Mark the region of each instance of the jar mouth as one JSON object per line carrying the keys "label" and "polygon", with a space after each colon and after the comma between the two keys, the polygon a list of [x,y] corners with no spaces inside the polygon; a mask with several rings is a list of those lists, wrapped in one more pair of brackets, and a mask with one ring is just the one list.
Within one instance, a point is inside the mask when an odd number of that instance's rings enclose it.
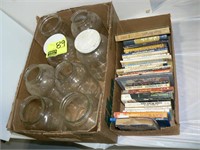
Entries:
{"label": "jar mouth", "polygon": [[55,76],[56,78],[57,79],[61,81],[65,79],[70,76],[73,72],[73,67],[72,63],[65,61],[62,62],[56,66]]}
{"label": "jar mouth", "polygon": [[76,11],[73,15],[72,13],[71,22],[76,23],[81,23],[85,21],[86,19],[87,21],[88,15],[88,11],[86,10],[80,10]]}
{"label": "jar mouth", "polygon": [[30,96],[25,99],[24,100],[21,104],[20,107],[20,118],[22,122],[29,124],[33,124],[38,122],[44,115],[45,109],[46,109],[44,99],[37,96]]}
{"label": "jar mouth", "polygon": [[28,67],[25,72],[25,80],[29,82],[34,82],[40,79],[41,75],[41,70],[39,66],[35,65],[32,65]]}
{"label": "jar mouth", "polygon": [[61,25],[62,20],[61,19],[57,14],[50,14],[43,18],[40,24],[40,31],[43,35],[48,36],[49,36],[53,33],[58,32]]}
{"label": "jar mouth", "polygon": [[[63,99],[60,105],[60,110],[62,115],[63,115],[65,123],[69,124],[71,126],[78,126],[83,124],[86,120],[90,114],[92,109],[92,103],[90,99],[82,93],[74,92],[75,93],[70,93],[66,96]],[[86,109],[84,111],[80,109],[75,111],[74,111],[72,107],[73,105],[72,103],[78,99],[82,99],[80,100],[86,102],[86,106],[82,108]],[[71,115],[69,109],[71,108],[72,109],[71,113]],[[79,116],[77,117],[76,113],[78,113]],[[73,118],[74,116],[78,118],[75,119]],[[78,106],[73,106],[76,107]],[[71,120],[70,118],[71,116]]]}

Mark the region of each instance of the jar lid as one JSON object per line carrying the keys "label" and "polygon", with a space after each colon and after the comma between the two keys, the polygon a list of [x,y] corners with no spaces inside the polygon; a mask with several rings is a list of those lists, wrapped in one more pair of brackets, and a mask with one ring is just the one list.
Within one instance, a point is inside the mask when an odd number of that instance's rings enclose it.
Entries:
{"label": "jar lid", "polygon": [[85,30],[78,34],[75,40],[75,47],[80,53],[84,53],[85,54],[89,53],[93,51],[99,46],[101,39],[99,32],[93,29],[89,29]]}

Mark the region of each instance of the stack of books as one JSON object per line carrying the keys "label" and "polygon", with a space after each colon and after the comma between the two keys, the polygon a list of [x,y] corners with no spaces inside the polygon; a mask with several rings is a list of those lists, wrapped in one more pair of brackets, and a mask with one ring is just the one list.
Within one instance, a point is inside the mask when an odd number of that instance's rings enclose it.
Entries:
{"label": "stack of books", "polygon": [[116,41],[120,41],[123,42],[123,48],[122,60],[120,61],[122,68],[116,70],[117,75],[116,80],[122,90],[121,97],[121,101],[124,106],[123,112],[114,112],[114,119],[116,127],[125,130],[141,130],[158,129],[168,127],[173,125],[173,111],[174,89],[174,84],[172,68],[172,57],[170,53],[170,47],[168,43],[170,37],[170,31],[169,27],[140,32],[127,35],[122,35],[116,36]]}

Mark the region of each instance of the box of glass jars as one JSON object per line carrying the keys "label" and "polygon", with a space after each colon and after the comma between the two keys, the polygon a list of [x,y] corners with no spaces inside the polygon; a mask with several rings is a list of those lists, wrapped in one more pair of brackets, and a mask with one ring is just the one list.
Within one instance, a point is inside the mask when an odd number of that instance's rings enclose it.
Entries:
{"label": "box of glass jars", "polygon": [[113,7],[112,3],[102,3],[104,4],[89,5],[63,10],[38,18],[38,22],[28,57],[17,88],[16,95],[8,124],[8,128],[10,131],[25,135],[40,140],[70,141],[81,142],[115,143],[117,140],[117,135],[110,130],[110,121],[112,105],[115,72],[116,50],[114,37],[117,29],[118,17]]}
{"label": "box of glass jars", "polygon": [[113,115],[111,129],[113,131],[119,135],[141,135],[145,136],[150,135],[150,136],[157,135],[176,135],[180,132],[178,104],[178,94],[175,59],[175,51],[173,45],[173,29],[171,23],[170,14],[164,14],[155,16],[120,21],[116,36],[115,37],[117,46],[116,71],[116,79],[114,91],[114,98],[112,107]]}

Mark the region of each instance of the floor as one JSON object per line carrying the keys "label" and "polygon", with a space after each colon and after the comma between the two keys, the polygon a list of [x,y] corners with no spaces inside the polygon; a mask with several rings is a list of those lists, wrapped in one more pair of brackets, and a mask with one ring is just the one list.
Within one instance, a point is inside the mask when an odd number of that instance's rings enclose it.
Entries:
{"label": "floor", "polygon": [[[5,142],[1,141],[0,149],[4,150],[5,149],[18,149],[22,150],[27,149],[49,149],[47,150],[54,149],[58,150],[61,149],[68,149],[75,150],[88,149],[92,149],[74,143],[60,142],[43,142],[31,140],[10,140],[9,142]],[[138,147],[122,146],[124,147],[113,146],[109,148],[107,148],[111,150],[114,149],[124,149],[141,150],[161,150],[159,149],[166,150],[170,150],[172,149],[158,148],[152,148]],[[178,150],[180,149],[175,149]],[[182,148],[181,150],[183,150]]]}

